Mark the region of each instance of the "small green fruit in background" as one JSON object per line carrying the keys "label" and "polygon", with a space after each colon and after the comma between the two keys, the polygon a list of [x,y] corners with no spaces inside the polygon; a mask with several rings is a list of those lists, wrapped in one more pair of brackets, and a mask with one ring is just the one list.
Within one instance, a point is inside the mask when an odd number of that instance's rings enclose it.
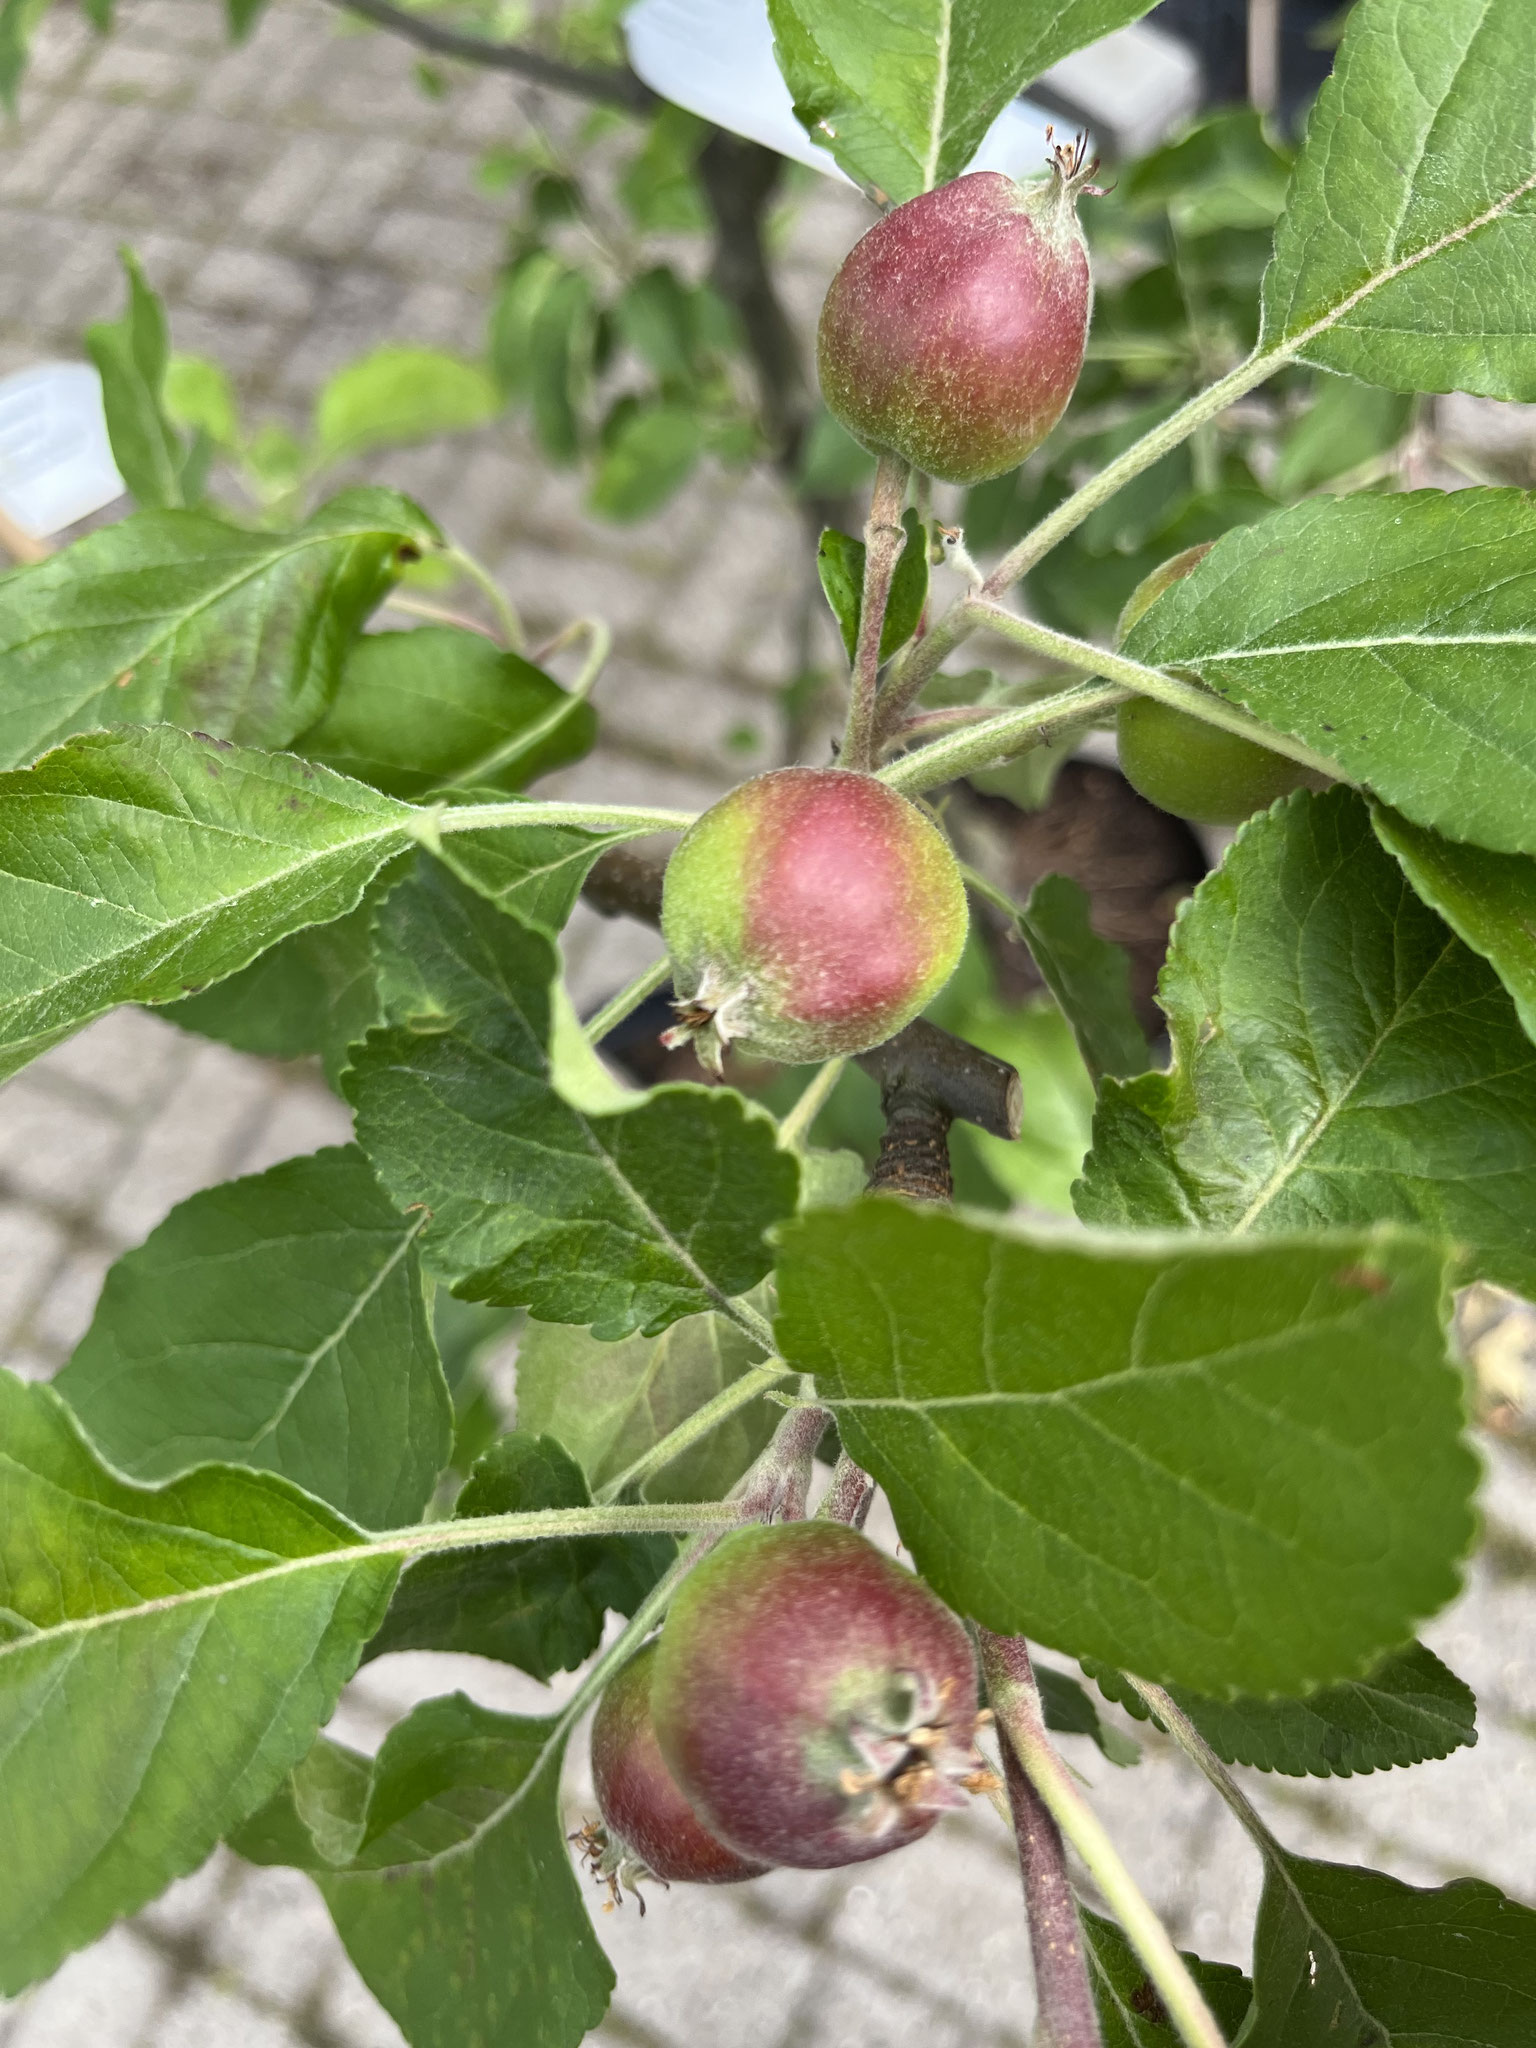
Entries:
{"label": "small green fruit in background", "polygon": [[978,1703],[975,1659],[966,1629],[925,1584],[845,1524],[802,1520],[747,1529],[729,1535],[682,1584],[662,1634],[652,1686],[652,1708],[660,1746],[676,1780],[708,1827],[744,1855],[791,1868],[829,1868],[877,1857],[924,1836],[944,1810],[962,1806],[984,1771],[973,1745]]}
{"label": "small green fruit in background", "polygon": [[946,839],[925,812],[871,776],[840,769],[790,768],[768,772],[741,785],[694,822],[680,842],[666,870],[662,915],[680,1021],[664,1042],[692,1041],[701,1060],[717,1072],[726,1046],[790,1064],[862,1051],[886,1040],[919,1013],[947,982],[964,948],[969,918],[963,881]]}
{"label": "small green fruit in background", "polygon": [[899,206],[868,231],[846,258],[826,296],[818,333],[818,369],[824,401],[841,424],[871,450],[889,449],[931,476],[954,483],[973,484],[1013,469],[1038,447],[1063,413],[1082,369],[1092,298],[1088,253],[1076,213],[1077,198],[1092,170],[1078,148],[1056,149],[1048,178],[1021,185],[997,172],[972,173]]}
{"label": "small green fruit in background", "polygon": [[[1297,789],[1325,787],[1326,779],[1268,748],[1158,701],[1138,695],[1120,706],[1117,716],[1118,757],[1123,774],[1143,797],[1164,811],[1206,825],[1234,825]],[[1175,555],[1146,576],[1126,602],[1115,633],[1117,646],[1164,591],[1191,572],[1216,543],[1207,541]]]}
{"label": "small green fruit in background", "polygon": [[585,1836],[594,1870],[617,1885],[649,1876],[664,1882],[731,1883],[762,1875],[767,1866],[738,1855],[704,1828],[668,1768],[658,1744],[650,1705],[657,1644],[642,1648],[606,1687],[593,1720],[590,1749],[595,1789],[605,1828]]}

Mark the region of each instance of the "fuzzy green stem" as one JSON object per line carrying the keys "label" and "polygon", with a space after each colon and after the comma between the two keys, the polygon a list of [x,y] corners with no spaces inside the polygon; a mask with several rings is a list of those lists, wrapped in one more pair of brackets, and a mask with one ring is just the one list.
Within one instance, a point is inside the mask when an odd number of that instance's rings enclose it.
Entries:
{"label": "fuzzy green stem", "polygon": [[834,1090],[848,1063],[846,1056],[838,1056],[824,1062],[795,1103],[780,1121],[779,1142],[783,1150],[803,1150],[812,1125]]}
{"label": "fuzzy green stem", "polygon": [[508,646],[515,652],[524,652],[525,638],[521,620],[515,608],[492,574],[478,560],[459,544],[450,542],[446,550],[446,558],[484,593],[495,612]]}
{"label": "fuzzy green stem", "polygon": [[456,785],[469,785],[488,778],[527,756],[566,723],[589,698],[611,652],[612,636],[605,622],[588,618],[575,621],[555,644],[564,644],[566,636],[585,631],[589,638],[588,651],[577,677],[562,699],[529,726],[501,742],[452,778]]}
{"label": "fuzzy green stem", "polygon": [[958,599],[931,627],[923,637],[910,643],[893,663],[881,689],[877,705],[878,736],[884,741],[894,736],[910,708],[944,661],[975,629],[973,596]]}
{"label": "fuzzy green stem", "polygon": [[1164,1689],[1126,1673],[1128,1681],[1164,1728],[1209,1782],[1262,1853],[1266,1863],[1283,1863],[1284,1853],[1278,1841],[1199,1731]]}
{"label": "fuzzy green stem", "polygon": [[1220,2029],[1176,1948],[1115,1849],[1104,1827],[1085,1801],[1069,1769],[1049,1742],[1033,1674],[1017,1640],[981,1632],[982,1657],[989,1697],[1003,1739],[1010,1742],[1024,1774],[1098,1886],[1146,1970],[1188,2048],[1226,2048]]}
{"label": "fuzzy green stem", "polygon": [[605,1004],[584,1026],[584,1033],[589,1043],[596,1045],[614,1028],[643,1004],[649,996],[665,984],[671,974],[671,964],[668,956],[664,955],[644,970]]}
{"label": "fuzzy green stem", "polygon": [[693,1413],[596,1492],[594,1499],[601,1504],[616,1499],[629,1486],[635,1485],[672,1462],[742,1408],[757,1399],[793,1369],[783,1361],[775,1358],[748,1370]]}
{"label": "fuzzy green stem", "polygon": [[367,1539],[370,1549],[405,1556],[560,1537],[699,1531],[727,1528],[742,1519],[741,1509],[729,1502],[696,1503],[619,1505],[603,1504],[576,1508],[539,1510],[435,1522],[384,1532]]}
{"label": "fuzzy green stem", "polygon": [[1013,710],[998,713],[994,720],[964,728],[900,757],[879,770],[879,778],[900,793],[911,796],[962,777],[973,770],[1017,757],[1055,739],[1060,733],[1122,703],[1131,692],[1117,683],[1095,681],[1076,685]]}
{"label": "fuzzy green stem", "polygon": [[424,832],[448,833],[494,829],[563,825],[599,832],[627,828],[635,837],[657,832],[686,830],[694,821],[695,813],[621,805],[552,801],[510,801],[504,804],[469,805],[443,808],[420,807],[417,814]]}
{"label": "fuzzy green stem", "polygon": [[1280,754],[1333,779],[1346,779],[1338,765],[1292,736],[1276,730],[1208,690],[1115,652],[1055,631],[997,605],[978,601],[978,624],[1027,649],[1149,697]]}
{"label": "fuzzy green stem", "polygon": [[872,770],[878,755],[877,702],[881,639],[894,570],[907,542],[901,518],[911,466],[888,450],[880,455],[872,490],[870,512],[864,529],[865,555],[857,637],[852,668],[849,711],[840,760],[843,767],[864,771]]}
{"label": "fuzzy green stem", "polygon": [[1003,559],[982,585],[982,597],[996,600],[1100,506],[1134,478],[1282,367],[1298,344],[1253,353],[1223,378],[1200,392],[1128,448],[1041,521]]}

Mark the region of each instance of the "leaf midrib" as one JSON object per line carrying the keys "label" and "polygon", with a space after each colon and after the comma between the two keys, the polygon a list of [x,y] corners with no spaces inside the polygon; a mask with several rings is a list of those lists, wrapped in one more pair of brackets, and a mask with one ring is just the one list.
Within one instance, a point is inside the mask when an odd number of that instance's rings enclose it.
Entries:
{"label": "leaf midrib", "polygon": [[[400,837],[402,847],[411,838],[405,820],[393,820],[355,838],[332,842],[285,867],[269,871],[236,891],[158,926],[131,906],[113,903],[110,907],[121,914],[141,918],[145,927],[127,943],[105,953],[67,974],[0,1002],[0,1031],[9,1033],[11,1022],[39,1003],[51,1003],[82,982],[112,971],[119,962],[127,962],[138,948],[151,946],[156,940],[168,940],[170,950],[201,927],[237,908],[249,897],[283,886],[290,880],[339,857],[346,858],[366,849],[371,842]],[[96,903],[76,889],[61,892]],[[153,964],[155,970],[164,965],[168,952]],[[132,999],[125,995],[110,999],[114,1002]],[[0,880],[21,878],[7,875]]]}
{"label": "leaf midrib", "polygon": [[[350,543],[373,536],[381,539],[398,530],[368,524],[355,528],[300,529],[280,544],[247,559],[242,568],[180,611],[172,613],[146,611],[128,618],[96,619],[86,622],[45,625],[25,639],[0,645],[0,663],[22,655],[30,648],[66,633],[84,634],[119,633],[158,619],[164,622],[157,636],[146,641],[135,659],[136,664],[148,659],[188,625],[248,583],[308,550],[335,541]],[[141,576],[165,569],[190,566],[183,557],[180,561],[141,563],[108,574]],[[93,683],[89,695],[99,691],[101,683]]]}

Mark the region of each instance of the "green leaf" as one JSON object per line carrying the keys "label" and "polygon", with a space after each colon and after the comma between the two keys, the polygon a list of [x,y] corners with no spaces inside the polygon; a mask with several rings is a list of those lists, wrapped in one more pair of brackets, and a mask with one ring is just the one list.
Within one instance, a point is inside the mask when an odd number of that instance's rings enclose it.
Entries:
{"label": "green leaf", "polygon": [[356,909],[331,923],[305,928],[278,942],[243,969],[202,992],[162,1006],[160,1013],[181,1027],[256,1055],[288,1061],[319,1055],[333,1089],[347,1063],[349,1048],[379,1017],[372,943],[372,920],[377,902],[399,876],[400,860],[388,864],[368,885]]}
{"label": "green leaf", "polygon": [[[559,1671],[577,1669],[598,1647],[609,1608],[630,1616],[672,1560],[677,1546],[666,1536],[609,1536],[525,1542],[423,1558],[403,1571],[382,1628],[367,1648],[368,1658],[408,1649],[475,1654],[511,1664],[543,1682]],[[500,1438],[478,1461],[455,1506],[456,1517],[587,1506],[591,1496],[579,1464],[551,1437],[520,1432]]]}
{"label": "green leaf", "polygon": [[1225,699],[1244,705],[1271,726],[1296,735],[1417,823],[1506,852],[1536,852],[1536,716],[1524,684],[1536,643],[1536,500],[1504,488],[1313,500],[1226,535],[1190,575],[1165,592],[1126,638],[1131,657],[1193,673]]}
{"label": "green leaf", "polygon": [[544,453],[554,462],[572,463],[580,453],[585,436],[584,411],[591,379],[597,315],[592,285],[583,273],[568,269],[552,280],[540,299],[528,329],[527,386],[536,438]]}
{"label": "green leaf", "polygon": [[316,403],[314,430],[317,462],[330,463],[351,458],[377,447],[405,445],[478,426],[498,416],[503,400],[496,383],[480,364],[438,349],[416,345],[383,344],[334,373],[320,391]]}
{"label": "green leaf", "polygon": [[1461,1441],[1461,1383],[1444,1356],[1442,1248],[1406,1232],[1320,1233],[1287,1241],[1040,1236],[877,1200],[851,1210],[813,1212],[780,1230],[778,1343],[829,1400],[848,1451],[883,1484],[916,1567],[950,1603],[994,1629],[1211,1693],[1301,1691],[1352,1675],[1452,1596],[1471,1533],[1476,1462]]}
{"label": "green leaf", "polygon": [[[679,1319],[658,1337],[603,1342],[582,1328],[529,1320],[518,1350],[518,1414],[523,1427],[555,1436],[578,1461],[593,1488],[606,1485],[708,1401],[763,1359],[762,1349],[725,1316],[710,1314]],[[644,1483],[643,1495],[655,1501],[721,1499],[767,1443],[781,1412],[761,1400],[740,1410]]]}
{"label": "green leaf", "polygon": [[1172,1072],[1104,1084],[1077,1208],[1086,1222],[1267,1232],[1383,1222],[1418,1224],[1459,1244],[1468,1274],[1536,1289],[1536,1055],[1496,974],[1421,903],[1397,864],[1377,843],[1362,799],[1342,788],[1320,796],[1301,793],[1252,821],[1180,914],[1159,987],[1173,1042]]}
{"label": "green leaf", "polygon": [[1068,55],[1146,13],[1152,0],[1053,0],[1045,7],[1008,0],[885,0],[874,23],[865,0],[768,0],[776,55],[803,127],[858,183],[874,186],[899,203],[963,172],[994,119],[1025,84]]}
{"label": "green leaf", "polygon": [[192,433],[202,432],[216,447],[236,449],[242,440],[238,404],[228,373],[219,363],[193,355],[177,353],[170,357],[165,374],[163,393],[166,412],[174,424]]}
{"label": "green leaf", "polygon": [[1288,499],[1300,496],[1396,447],[1408,428],[1413,403],[1406,395],[1382,390],[1346,377],[1322,378],[1319,394],[1299,420],[1285,434],[1270,485],[1275,497]]}
{"label": "green leaf", "polygon": [[1536,289],[1528,257],[1536,202],[1536,133],[1529,115],[1536,88],[1536,55],[1527,0],[1358,0],[1333,69],[1314,106],[1264,286],[1263,346],[1290,345],[1307,361],[1401,391],[1468,391],[1503,399],[1536,399]]}
{"label": "green leaf", "polygon": [[386,1529],[416,1522],[424,1511],[451,1450],[452,1409],[424,1306],[417,1246],[425,1216],[400,1217],[384,1197],[360,1150],[334,1147],[192,1196],[110,1270],[91,1328],[54,1383],[103,1454],[130,1478],[158,1481],[217,1460],[278,1472],[367,1528]]}
{"label": "green leaf", "polygon": [[1432,907],[1470,948],[1491,963],[1510,994],[1527,1035],[1536,1040],[1536,860],[1529,856],[1494,853],[1484,848],[1451,841],[1417,827],[1382,805],[1372,807],[1372,822],[1382,844],[1396,858],[1420,899]]}
{"label": "green leaf", "polygon": [[130,296],[127,310],[119,322],[93,324],[85,330],[85,345],[101,376],[103,401],[113,457],[127,487],[142,508],[176,508],[186,503],[181,479],[187,451],[165,408],[165,385],[170,356],[168,323],[163,303],[147,283],[135,253],[125,247],[119,252]]}
{"label": "green leaf", "polygon": [[1254,2010],[1242,2048],[1373,2048],[1527,2048],[1536,2034],[1536,1911],[1507,1899],[1488,1883],[1464,1879],[1434,1890],[1413,1888],[1383,1873],[1270,1852],[1255,1937]]}
{"label": "green leaf", "polygon": [[225,13],[232,42],[239,44],[247,41],[269,0],[225,0]]}
{"label": "green leaf", "polygon": [[12,1868],[0,1895],[0,1994],[13,1994],[203,1861],[219,1838],[270,1797],[311,1744],[381,1617],[395,1576],[395,1559],[369,1553],[349,1524],[273,1475],[208,1466],[161,1490],[120,1480],[92,1456],[55,1394],[0,1373],[0,1605],[29,1627],[0,1645],[0,1827]]}
{"label": "green leaf", "polygon": [[1151,1055],[1131,1002],[1128,957],[1120,947],[1099,937],[1091,927],[1091,901],[1080,885],[1063,875],[1051,874],[1036,884],[1025,906],[1015,914],[1033,960],[1072,1029],[1088,1072],[1096,1082],[1105,1075],[1129,1076],[1145,1071],[1151,1064]]}
{"label": "green leaf", "polygon": [[[1103,2034],[1103,2048],[1167,2048],[1177,2035],[1173,2023],[1141,1962],[1116,1923],[1079,1904],[1079,1917],[1086,1939],[1093,1991]],[[1249,2008],[1252,1986],[1235,1966],[1208,1962],[1182,1950],[1181,1954],[1226,2038],[1234,2040]]]}
{"label": "green leaf", "polygon": [[[1297,1699],[1212,1699],[1180,1687],[1171,1695],[1222,1760],[1294,1776],[1345,1777],[1437,1759],[1476,1742],[1476,1702],[1471,1690],[1422,1644],[1392,1651],[1366,1674]],[[1091,1662],[1090,1672],[1104,1693],[1140,1719],[1150,1718],[1150,1711],[1122,1675]]]}
{"label": "green leaf", "polygon": [[956,1127],[950,1145],[970,1151],[1011,1199],[1066,1216],[1073,1214],[1073,1193],[1092,1135],[1095,1091],[1066,1018],[1047,998],[1017,1006],[981,995],[945,1022],[962,1037],[1016,1067],[1024,1095],[1022,1125],[1017,1140],[998,1138],[972,1126]]}
{"label": "green leaf", "polygon": [[[916,630],[927,602],[929,577],[925,532],[914,508],[908,507],[902,518],[908,538],[893,575],[881,635],[879,658],[883,663],[909,640]],[[823,530],[818,549],[818,566],[822,587],[837,620],[850,663],[854,658],[861,614],[866,548],[863,542],[829,527]]]}
{"label": "green leaf", "polygon": [[0,579],[0,766],[20,766],[71,733],[103,725],[175,723],[253,745],[284,746],[316,719],[338,688],[345,656],[360,626],[393,582],[401,558],[437,543],[437,531],[420,511],[393,492],[369,488],[342,493],[292,532],[243,531],[196,512],[144,512],[89,535],[53,558]]}
{"label": "green leaf", "polygon": [[626,413],[603,450],[587,500],[589,509],[598,516],[616,522],[633,522],[647,517],[670,499],[692,474],[705,446],[705,427],[696,409],[683,404],[643,405]]}
{"label": "green leaf", "polygon": [[19,85],[29,60],[32,39],[47,11],[51,0],[0,0],[0,99],[13,117],[17,110]]}
{"label": "green leaf", "polygon": [[577,702],[538,667],[476,633],[453,627],[426,627],[407,632],[370,633],[357,640],[349,653],[338,692],[319,722],[304,733],[298,744],[306,755],[396,796],[415,801],[442,784],[463,777],[501,791],[512,790],[584,756],[596,737],[596,719],[589,705]]}
{"label": "green leaf", "polygon": [[1132,1766],[1140,1760],[1140,1750],[1137,1744],[1103,1721],[1090,1695],[1077,1680],[1037,1662],[1034,1668],[1045,1726],[1054,1732],[1087,1735],[1110,1762],[1122,1767]]}
{"label": "green leaf", "polygon": [[488,350],[492,368],[505,398],[522,398],[529,389],[532,371],[532,337],[535,320],[555,283],[567,269],[550,250],[539,246],[524,253],[502,278],[490,316]]}
{"label": "green leaf", "polygon": [[[434,1214],[423,1255],[462,1295],[526,1307],[545,1320],[590,1324],[604,1337],[659,1331],[682,1316],[723,1305],[761,1280],[770,1262],[762,1232],[795,1207],[797,1168],[778,1146],[773,1121],[731,1092],[682,1084],[627,1098],[608,1081],[579,1038],[557,978],[558,956],[549,936],[481,900],[434,863],[389,896],[379,916],[381,985],[388,1028],[370,1031],[344,1080],[360,1137],[387,1187],[403,1207],[423,1201]],[[564,1049],[582,1046],[591,1075],[561,1071]]]}
{"label": "green leaf", "polygon": [[340,916],[354,907],[375,870],[410,843],[414,814],[404,805],[291,756],[264,754],[164,727],[81,735],[28,768],[0,776],[0,1078],[98,1015],[122,1002],[163,1003],[234,972],[290,931]]}
{"label": "green leaf", "polygon": [[[458,1694],[427,1701],[389,1731],[364,1788],[365,1761],[346,1751],[306,1769],[236,1839],[238,1849],[263,1861],[296,1861],[313,1872],[350,1956],[369,1988],[417,2048],[573,2048],[603,2017],[615,1979],[591,1925],[564,1836],[558,1796],[565,1723],[499,1715]],[[359,1844],[341,1869],[327,1864],[354,1839]]]}
{"label": "green leaf", "polygon": [[[459,831],[444,841],[439,858],[451,871],[489,901],[529,925],[553,935],[561,931],[568,920],[590,870],[602,853],[636,835],[621,831],[603,833],[566,826],[544,826],[517,830]],[[478,791],[467,789],[456,792],[462,803],[480,800]],[[501,800],[491,791],[484,800]]]}

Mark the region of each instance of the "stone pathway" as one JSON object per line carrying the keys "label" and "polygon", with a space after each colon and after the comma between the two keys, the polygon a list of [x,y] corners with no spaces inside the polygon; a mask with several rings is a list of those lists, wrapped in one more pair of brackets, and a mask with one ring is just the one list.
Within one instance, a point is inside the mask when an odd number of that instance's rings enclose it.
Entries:
{"label": "stone pathway", "polygon": [[[278,0],[248,47],[231,53],[209,0],[128,0],[104,44],[60,8],[44,27],[18,127],[0,141],[0,370],[78,349],[79,328],[119,306],[114,246],[129,238],[170,302],[176,343],[229,364],[251,417],[297,420],[325,374],[387,338],[475,348],[502,239],[501,212],[473,183],[478,153],[518,133],[520,87],[452,71],[444,99],[423,96],[402,45],[347,33],[317,0]],[[780,689],[800,665],[804,562],[799,530],[770,482],[707,476],[656,521],[623,531],[584,520],[577,483],[536,463],[515,433],[498,429],[385,460],[375,473],[412,492],[499,570],[536,631],[596,609],[615,626],[618,652],[602,687],[605,745],[551,788],[691,806],[776,753]],[[1008,1839],[985,1809],[944,1825],[914,1850],[853,1872],[774,1875],[746,1888],[660,1895],[643,1922],[632,1909],[599,1920],[621,1980],[600,2048],[1026,2048],[1032,2007],[1027,1954]],[[0,1359],[29,1376],[52,1373],[87,1327],[105,1267],[193,1190],[346,1137],[348,1117],[312,1071],[260,1064],[129,1010],[107,1018],[28,1069],[0,1094]],[[0,2015],[0,2048],[390,2048],[401,2039],[354,1974],[307,1879],[220,1856]],[[1253,1795],[1289,1841],[1331,1857],[1377,1862],[1424,1883],[1475,1869],[1533,1900],[1528,1818],[1536,1790],[1536,1655],[1529,1598],[1536,1565],[1536,1489],[1519,1448],[1494,1445],[1488,1507],[1496,1538],[1464,1597],[1428,1635],[1480,1695],[1479,1748],[1427,1769],[1344,1782],[1253,1779]],[[1142,1883],[1186,1944],[1239,1961],[1258,1883],[1255,1860],[1216,1801],[1160,1742],[1123,1773],[1075,1737],[1065,1744]],[[415,1699],[458,1686],[501,1709],[547,1711],[552,1692],[478,1659],[380,1659],[347,1690],[335,1732],[368,1749]],[[863,220],[858,201],[825,186],[804,207],[790,252],[789,290],[803,313]],[[568,944],[578,1000],[595,1002],[651,957],[652,936],[580,913]],[[568,1783],[573,1818],[592,1806],[577,1768]]]}

